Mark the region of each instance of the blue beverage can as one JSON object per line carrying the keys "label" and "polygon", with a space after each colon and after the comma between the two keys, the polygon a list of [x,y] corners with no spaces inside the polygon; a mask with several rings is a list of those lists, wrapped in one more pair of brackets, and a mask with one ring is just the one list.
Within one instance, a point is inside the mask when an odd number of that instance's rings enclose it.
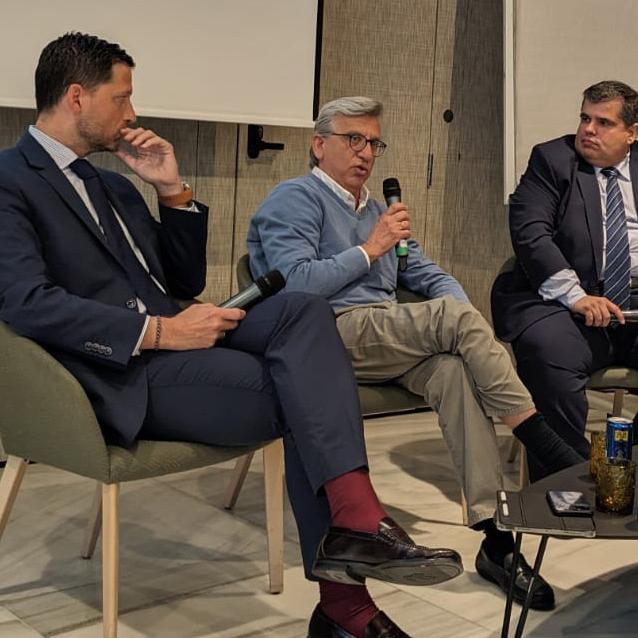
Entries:
{"label": "blue beverage can", "polygon": [[619,417],[609,417],[607,420],[606,437],[606,456],[611,459],[628,460],[632,459],[633,431],[633,425],[630,419]]}

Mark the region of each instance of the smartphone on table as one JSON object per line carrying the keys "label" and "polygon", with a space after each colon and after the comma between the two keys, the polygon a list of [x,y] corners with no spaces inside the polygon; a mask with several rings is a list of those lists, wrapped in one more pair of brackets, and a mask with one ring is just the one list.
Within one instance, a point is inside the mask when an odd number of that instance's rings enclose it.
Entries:
{"label": "smartphone on table", "polygon": [[556,516],[578,516],[589,517],[593,516],[593,509],[591,505],[587,500],[582,492],[576,491],[550,490],[547,493],[547,499],[552,510]]}

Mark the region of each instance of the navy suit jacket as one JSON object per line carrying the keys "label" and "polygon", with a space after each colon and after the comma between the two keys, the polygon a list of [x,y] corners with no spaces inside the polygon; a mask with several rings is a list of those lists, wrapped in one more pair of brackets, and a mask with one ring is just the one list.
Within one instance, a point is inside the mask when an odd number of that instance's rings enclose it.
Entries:
{"label": "navy suit jacket", "polygon": [[[28,132],[14,148],[0,152],[0,318],[15,331],[40,343],[77,378],[84,388],[107,435],[117,443],[130,444],[141,427],[146,413],[147,385],[144,357],[132,355],[146,318],[136,310],[136,296],[123,267],[104,241],[104,237],[74,188],[49,155]],[[117,173],[98,169],[118,212],[144,256],[152,274],[172,297],[187,299],[199,294],[205,286],[206,268],[207,208],[198,214],[160,207],[160,224],[153,218],[141,195],[129,180]]]}
{"label": "navy suit jacket", "polygon": [[[600,194],[594,168],[576,153],[574,135],[569,135],[535,146],[532,151],[527,169],[510,199],[509,212],[511,238],[516,258],[515,269],[498,276],[492,289],[492,314],[496,335],[504,341],[514,341],[528,326],[556,312],[569,312],[567,308],[558,302],[545,302],[538,294],[538,288],[550,276],[567,267],[575,270],[585,291],[594,295],[602,294],[603,225]],[[631,147],[630,170],[635,200],[638,204],[638,149],[635,144]]]}

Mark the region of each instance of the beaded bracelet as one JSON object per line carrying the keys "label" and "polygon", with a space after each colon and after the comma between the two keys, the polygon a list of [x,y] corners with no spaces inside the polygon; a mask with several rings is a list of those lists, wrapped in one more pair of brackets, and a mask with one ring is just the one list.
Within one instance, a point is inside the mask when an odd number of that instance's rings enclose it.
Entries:
{"label": "beaded bracelet", "polygon": [[162,317],[158,316],[156,317],[155,336],[153,347],[154,351],[160,350],[161,327],[162,329],[161,318]]}

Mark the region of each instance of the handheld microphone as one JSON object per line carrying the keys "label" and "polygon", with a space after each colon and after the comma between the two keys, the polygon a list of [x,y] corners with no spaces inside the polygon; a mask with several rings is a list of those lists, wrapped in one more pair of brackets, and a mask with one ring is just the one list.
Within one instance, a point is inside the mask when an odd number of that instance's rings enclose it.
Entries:
{"label": "handheld microphone", "polygon": [[[634,323],[638,322],[638,310],[627,310],[623,311],[624,318],[626,323]],[[612,315],[611,319],[611,323],[619,323],[615,315]]]}
{"label": "handheld microphone", "polygon": [[281,273],[277,270],[273,270],[260,277],[251,285],[222,303],[217,307],[224,308],[240,308],[245,310],[257,302],[275,294],[285,286],[285,280]]}
{"label": "handheld microphone", "polygon": [[[399,182],[396,178],[386,178],[383,182],[383,193],[388,206],[401,201],[401,190]],[[409,251],[407,240],[402,239],[395,245],[395,253],[398,258],[398,269],[401,271],[405,271],[407,267],[407,259]]]}

